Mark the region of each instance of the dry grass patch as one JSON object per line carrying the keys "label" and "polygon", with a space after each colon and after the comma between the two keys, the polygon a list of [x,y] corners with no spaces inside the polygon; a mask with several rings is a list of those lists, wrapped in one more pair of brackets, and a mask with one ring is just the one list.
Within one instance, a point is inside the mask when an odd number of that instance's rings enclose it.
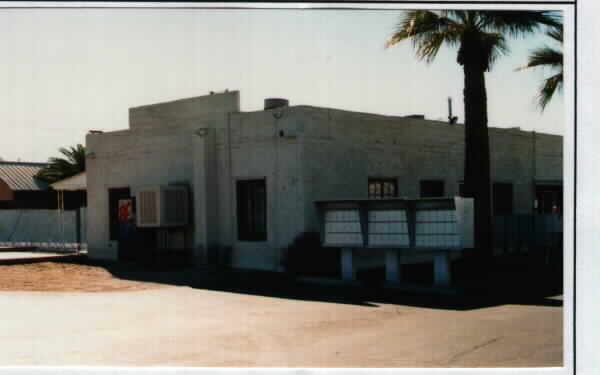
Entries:
{"label": "dry grass patch", "polygon": [[94,292],[131,291],[158,288],[163,285],[154,283],[120,279],[116,277],[104,267],[97,265],[93,265],[63,262],[48,262],[7,265],[0,265],[0,291],[41,291],[64,292]]}

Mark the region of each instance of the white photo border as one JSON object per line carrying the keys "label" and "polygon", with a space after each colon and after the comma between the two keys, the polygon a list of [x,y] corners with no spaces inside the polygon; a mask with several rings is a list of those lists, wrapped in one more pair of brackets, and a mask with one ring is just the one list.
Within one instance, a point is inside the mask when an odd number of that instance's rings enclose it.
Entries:
{"label": "white photo border", "polygon": [[[595,145],[600,145],[600,127],[591,108],[598,97],[597,87],[600,83],[590,57],[600,55],[594,51],[596,38],[581,38],[587,30],[599,30],[592,17],[600,12],[600,4],[593,1],[578,0],[577,5],[570,1],[551,0],[547,1],[517,1],[397,2],[370,2],[300,3],[276,2],[254,3],[245,2],[231,3],[208,2],[204,3],[112,2],[1,2],[0,8],[76,8],[226,8],[303,9],[307,8],[386,9],[393,10],[409,8],[416,9],[470,8],[489,9],[507,8],[514,9],[543,9],[564,11],[565,33],[565,78],[564,82],[565,130],[563,138],[564,192],[564,251],[563,368],[551,368],[445,369],[441,368],[413,369],[406,368],[392,369],[277,369],[157,368],[81,367],[0,367],[0,373],[31,374],[36,373],[69,374],[213,374],[217,373],[238,374],[288,373],[292,374],[447,374],[574,374],[600,374],[600,352],[598,348],[600,333],[600,272],[595,271],[600,265],[600,252],[594,252],[594,248],[600,241],[595,237],[600,224],[596,210],[600,209],[598,174],[593,171],[600,163]],[[588,85],[587,77],[596,74],[592,83]],[[585,85],[582,76],[586,78]]]}

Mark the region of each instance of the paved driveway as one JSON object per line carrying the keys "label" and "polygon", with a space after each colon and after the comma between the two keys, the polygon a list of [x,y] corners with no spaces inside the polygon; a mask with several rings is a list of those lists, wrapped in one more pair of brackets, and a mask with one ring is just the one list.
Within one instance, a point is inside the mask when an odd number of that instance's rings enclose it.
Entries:
{"label": "paved driveway", "polygon": [[[534,304],[503,304],[464,309],[448,307],[379,302],[343,303],[344,299],[333,302],[303,298],[284,298],[169,285],[164,287],[145,290],[90,293],[76,292],[0,292],[0,364],[5,365],[165,366],[306,367],[485,367],[560,366],[562,362],[562,309],[560,299],[543,299]],[[322,291],[321,287],[309,286]]]}

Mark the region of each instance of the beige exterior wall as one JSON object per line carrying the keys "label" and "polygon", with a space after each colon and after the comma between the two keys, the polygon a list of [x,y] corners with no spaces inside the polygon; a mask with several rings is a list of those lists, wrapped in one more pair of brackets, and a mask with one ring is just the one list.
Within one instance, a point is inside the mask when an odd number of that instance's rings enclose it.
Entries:
{"label": "beige exterior wall", "polygon": [[[222,128],[227,120],[228,112],[239,111],[239,92],[231,92],[131,108],[129,113],[130,129],[100,134],[89,134],[86,138],[87,153],[94,156],[86,158],[88,186],[88,206],[90,210],[88,225],[90,256],[97,258],[117,259],[117,249],[109,242],[108,189],[112,188],[129,187],[134,195],[139,187],[153,185],[165,185],[175,183],[187,184],[193,191],[194,182],[194,163],[200,163],[198,168],[206,167],[203,159],[204,151],[192,149],[207,147],[204,139],[198,140],[195,131],[199,129]],[[196,236],[193,241],[200,258],[207,245]],[[194,231],[201,234],[206,227]]]}
{"label": "beige exterior wall", "polygon": [[[221,196],[222,207],[227,207],[230,213],[222,223],[224,240],[232,244],[234,251],[233,264],[240,267],[271,269],[279,270],[281,262],[281,249],[293,241],[296,235],[303,230],[304,222],[302,215],[303,187],[301,176],[302,148],[297,137],[287,136],[280,136],[280,131],[286,129],[284,124],[297,121],[295,117],[285,113],[285,118],[277,118],[280,110],[271,110],[249,113],[234,114],[231,118],[231,176],[223,176],[222,181],[224,186],[227,180],[231,182],[230,189],[223,189],[232,194]],[[267,242],[238,241],[235,183],[240,180],[266,178],[267,198]],[[220,148],[221,161],[227,162],[227,143],[223,142]],[[218,170],[229,171],[227,164]]]}
{"label": "beige exterior wall", "polygon": [[[305,207],[307,226],[310,230],[316,230],[316,211],[313,202],[319,200],[342,199],[364,199],[368,197],[367,187],[369,177],[388,177],[397,179],[399,197],[419,198],[421,180],[444,180],[445,195],[452,196],[459,194],[459,184],[463,179],[464,147],[464,126],[441,122],[417,119],[383,116],[311,107],[295,107],[304,112],[304,177],[306,193]],[[533,206],[533,188],[535,181],[562,181],[562,137],[510,129],[489,128],[492,182],[511,183],[513,187],[513,205],[515,213],[531,213]]]}
{"label": "beige exterior wall", "polygon": [[[459,195],[459,184],[463,179],[464,147],[464,127],[435,121],[357,113],[313,107],[295,108],[304,113],[303,158],[303,176],[305,188],[304,214],[307,231],[319,231],[317,212],[314,202],[320,200],[345,199],[368,199],[368,180],[375,177],[396,178],[399,197],[414,198],[420,197],[420,180],[444,180],[445,195],[450,196]],[[516,130],[489,128],[492,182],[511,183],[513,187],[513,207],[515,213],[531,213],[533,206],[535,181],[545,180],[562,181],[562,137]],[[369,251],[369,253],[355,252],[355,264],[357,268],[386,264],[384,251]],[[400,263],[432,262],[432,255],[401,256]]]}
{"label": "beige exterior wall", "polygon": [[176,183],[192,184],[191,136],[188,131],[171,127],[156,129],[123,131],[100,134],[91,134],[86,137],[86,151],[94,156],[86,158],[89,215],[88,226],[88,244],[91,256],[98,258],[116,259],[116,249],[109,244],[109,219],[108,215],[109,199],[108,189],[129,187],[133,195],[142,186]]}
{"label": "beige exterior wall", "polygon": [[198,122],[204,122],[216,118],[220,118],[225,114],[233,112],[239,112],[240,106],[239,91],[232,91],[224,93],[183,99],[169,102],[153,104],[130,108],[129,113],[129,129],[154,128],[168,127],[170,126],[194,129],[199,128]]}
{"label": "beige exterior wall", "polygon": [[[91,257],[116,259],[116,251],[108,245],[108,189],[114,187],[130,187],[133,194],[139,186],[186,182],[191,188],[194,210],[192,217],[193,247],[200,260],[209,247],[228,247],[232,249],[233,265],[237,267],[280,270],[282,250],[302,231],[319,231],[315,200],[367,198],[368,177],[394,177],[398,180],[399,197],[419,197],[419,180],[440,179],[444,181],[446,196],[457,195],[463,171],[463,126],[440,122],[351,112],[305,106],[299,106],[244,113],[239,113],[239,93],[233,92],[130,109],[130,130],[87,135],[88,165],[88,240]],[[538,180],[562,180],[562,137],[503,129],[490,129],[492,181],[513,183],[515,213],[531,212],[533,199],[533,181]],[[267,241],[238,241],[236,187],[238,180],[266,178],[267,200]]]}
{"label": "beige exterior wall", "polygon": [[[143,107],[148,116],[137,113],[131,116],[132,130],[87,135],[87,150],[93,157],[87,159],[88,167],[89,247],[91,257],[116,259],[117,253],[109,242],[108,188],[130,187],[133,195],[139,186],[175,183],[186,183],[191,187],[194,206],[193,221],[194,240],[193,246],[200,260],[208,247],[232,247],[234,266],[278,270],[281,262],[281,248],[287,246],[304,227],[304,218],[296,213],[302,211],[301,152],[297,137],[280,136],[282,121],[272,114],[277,110],[248,113],[221,113],[194,107],[197,113],[194,118],[161,126],[161,122],[148,119],[161,119],[163,104]],[[267,190],[267,241],[238,241],[237,228],[236,181],[265,177]],[[169,119],[178,113],[172,103],[168,105]],[[179,101],[184,111],[191,110],[190,101]],[[239,97],[230,93],[222,95],[232,101]]]}

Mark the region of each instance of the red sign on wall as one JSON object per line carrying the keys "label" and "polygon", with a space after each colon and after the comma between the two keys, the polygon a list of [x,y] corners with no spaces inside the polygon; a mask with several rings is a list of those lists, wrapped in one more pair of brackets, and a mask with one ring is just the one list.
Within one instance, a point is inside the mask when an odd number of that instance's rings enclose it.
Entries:
{"label": "red sign on wall", "polygon": [[131,199],[126,199],[122,200],[119,200],[118,205],[118,220],[121,222],[130,222],[134,220],[133,209],[133,203]]}

